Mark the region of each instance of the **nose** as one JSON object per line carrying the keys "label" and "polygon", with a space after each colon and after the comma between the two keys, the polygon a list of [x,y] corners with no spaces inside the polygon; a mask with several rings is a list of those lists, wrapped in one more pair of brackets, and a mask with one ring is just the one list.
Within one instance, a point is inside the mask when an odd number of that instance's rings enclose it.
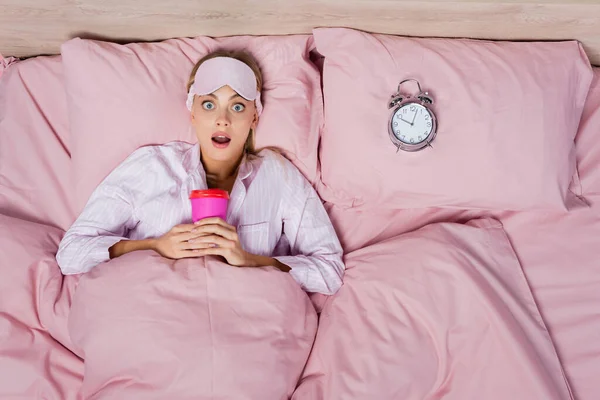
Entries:
{"label": "nose", "polygon": [[216,123],[218,127],[229,127],[230,125],[230,121],[229,116],[227,110],[222,109],[219,113],[218,117],[217,115]]}

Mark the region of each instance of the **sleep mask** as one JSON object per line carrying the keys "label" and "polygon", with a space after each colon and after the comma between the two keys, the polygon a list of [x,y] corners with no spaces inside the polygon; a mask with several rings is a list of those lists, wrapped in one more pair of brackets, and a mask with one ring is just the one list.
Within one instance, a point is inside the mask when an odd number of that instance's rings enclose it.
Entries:
{"label": "sleep mask", "polygon": [[257,83],[255,73],[248,65],[241,61],[230,57],[216,57],[203,62],[198,68],[194,78],[194,82],[189,91],[186,103],[188,110],[192,110],[193,101],[195,95],[206,95],[212,93],[217,90],[226,85],[230,87],[242,97],[247,100],[255,102],[258,115],[262,113],[262,104],[260,98],[260,93],[257,89]]}

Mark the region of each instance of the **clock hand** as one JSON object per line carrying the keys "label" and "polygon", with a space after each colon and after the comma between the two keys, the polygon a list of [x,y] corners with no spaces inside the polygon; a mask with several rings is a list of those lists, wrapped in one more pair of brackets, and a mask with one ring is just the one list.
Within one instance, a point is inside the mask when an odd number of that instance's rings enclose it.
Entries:
{"label": "clock hand", "polygon": [[412,121],[410,124],[411,124],[411,127],[413,125],[416,118],[417,112],[417,110],[414,114]]}

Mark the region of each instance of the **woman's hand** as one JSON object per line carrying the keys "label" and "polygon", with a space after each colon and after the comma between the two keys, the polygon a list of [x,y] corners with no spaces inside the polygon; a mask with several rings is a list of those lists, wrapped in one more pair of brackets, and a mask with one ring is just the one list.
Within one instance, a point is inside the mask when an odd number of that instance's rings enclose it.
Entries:
{"label": "woman's hand", "polygon": [[169,232],[154,240],[152,248],[162,256],[173,259],[177,259],[197,257],[201,255],[194,249],[196,249],[189,240],[198,237],[198,233],[191,233],[198,226],[191,224],[182,224],[174,226]]}
{"label": "woman's hand", "polygon": [[254,256],[243,249],[240,243],[236,228],[224,221],[220,217],[202,219],[194,224],[194,228],[191,232],[195,237],[189,240],[189,248],[193,250],[196,256],[217,255],[224,257],[229,265],[243,267],[255,266],[253,260]]}
{"label": "woman's hand", "polygon": [[290,268],[274,258],[254,255],[245,251],[240,244],[236,228],[219,218],[214,217],[201,220],[192,225],[186,224],[175,226],[168,233],[157,239],[153,247],[162,256],[175,259],[197,257],[209,255],[223,256],[228,264],[239,267],[259,267],[272,266],[284,272],[289,272]]}

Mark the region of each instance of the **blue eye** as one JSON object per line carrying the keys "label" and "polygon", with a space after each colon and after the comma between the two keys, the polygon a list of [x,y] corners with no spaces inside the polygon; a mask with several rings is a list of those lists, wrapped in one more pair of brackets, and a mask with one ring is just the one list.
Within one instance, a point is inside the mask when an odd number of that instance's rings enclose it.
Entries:
{"label": "blue eye", "polygon": [[206,110],[211,110],[215,107],[213,102],[209,101],[205,101],[202,103],[202,107]]}
{"label": "blue eye", "polygon": [[236,112],[240,112],[244,111],[245,107],[243,104],[239,103],[238,103],[233,106],[233,110]]}

